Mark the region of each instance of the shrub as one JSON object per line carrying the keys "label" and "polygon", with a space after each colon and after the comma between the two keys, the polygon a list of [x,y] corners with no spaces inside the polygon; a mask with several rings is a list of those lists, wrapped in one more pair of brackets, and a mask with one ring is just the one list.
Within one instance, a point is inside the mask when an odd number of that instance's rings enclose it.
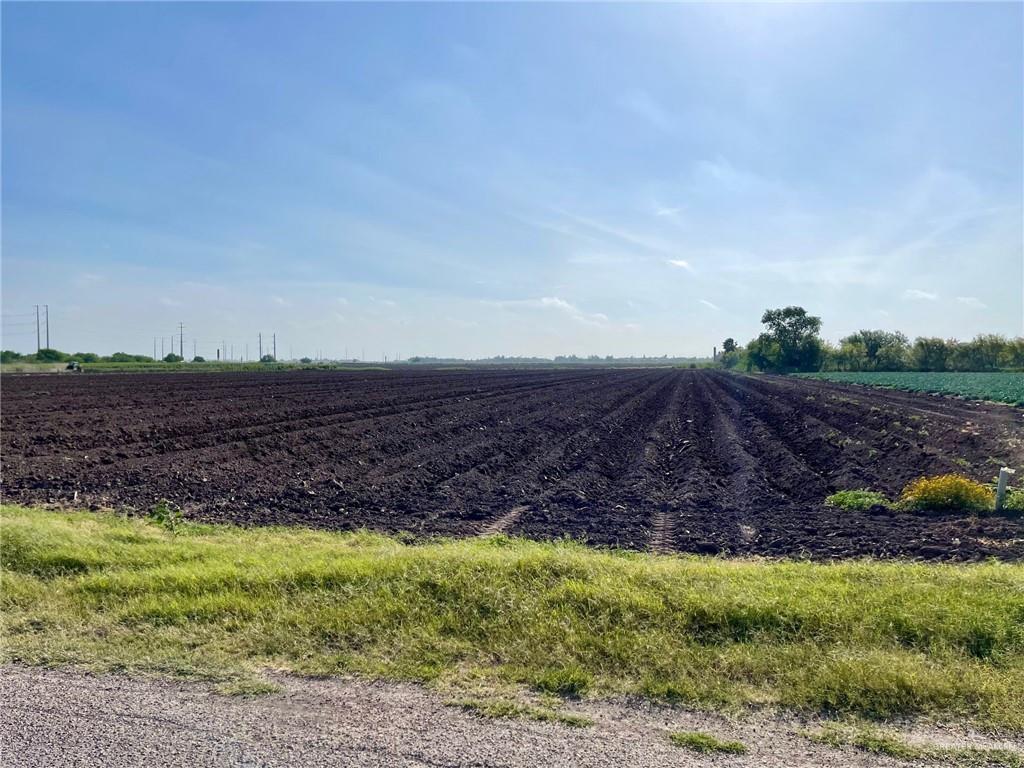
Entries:
{"label": "shrub", "polygon": [[38,362],[66,362],[69,356],[65,353],[55,349],[49,348],[43,348],[36,353],[35,357]]}
{"label": "shrub", "polygon": [[152,521],[168,530],[173,532],[183,520],[182,514],[179,507],[165,499],[162,499],[149,511],[148,516]]}
{"label": "shrub", "polygon": [[890,501],[881,493],[865,489],[839,491],[827,497],[824,503],[828,506],[852,510],[865,510],[878,505],[889,507]]}
{"label": "shrub", "polygon": [[202,363],[206,362],[205,358],[202,356],[198,356],[198,355],[193,358],[192,362],[195,363]]}
{"label": "shrub", "polygon": [[260,358],[260,362],[265,363],[274,363],[275,359],[273,355],[269,354],[265,354]]}
{"label": "shrub", "polygon": [[0,363],[4,363],[13,362],[22,359],[23,355],[12,350],[3,350],[0,354]]}
{"label": "shrub", "polygon": [[987,487],[962,475],[949,474],[929,478],[924,476],[911,482],[903,489],[900,500],[900,507],[911,510],[956,510],[978,512],[991,510],[994,505],[994,493]]}
{"label": "shrub", "polygon": [[181,356],[173,353],[168,353],[163,359],[163,361],[169,363],[174,363],[181,362],[185,359]]}
{"label": "shrub", "polygon": [[1024,516],[1024,488],[1009,490],[1005,499],[1003,509],[1004,512],[1013,516]]}

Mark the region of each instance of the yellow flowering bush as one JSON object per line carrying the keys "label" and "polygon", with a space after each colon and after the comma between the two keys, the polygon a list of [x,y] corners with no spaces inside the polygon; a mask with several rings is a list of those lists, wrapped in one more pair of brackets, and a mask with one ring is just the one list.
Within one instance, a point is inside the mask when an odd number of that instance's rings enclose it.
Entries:
{"label": "yellow flowering bush", "polygon": [[982,484],[961,475],[948,474],[934,477],[921,477],[908,484],[901,493],[900,504],[904,509],[919,510],[957,510],[979,512],[992,510],[994,506],[994,495],[991,489]]}

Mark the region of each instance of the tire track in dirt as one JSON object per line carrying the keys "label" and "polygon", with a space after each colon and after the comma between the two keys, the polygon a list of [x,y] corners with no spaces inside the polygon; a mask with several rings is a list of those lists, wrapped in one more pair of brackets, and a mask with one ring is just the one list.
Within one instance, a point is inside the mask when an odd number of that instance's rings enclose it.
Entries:
{"label": "tire track in dirt", "polygon": [[529,508],[527,505],[517,505],[517,506],[481,527],[480,536],[490,536],[507,533],[510,529]]}

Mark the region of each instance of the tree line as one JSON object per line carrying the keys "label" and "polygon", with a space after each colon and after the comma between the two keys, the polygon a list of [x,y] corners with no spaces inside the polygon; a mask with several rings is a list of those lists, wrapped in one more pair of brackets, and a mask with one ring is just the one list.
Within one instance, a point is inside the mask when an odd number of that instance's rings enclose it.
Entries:
{"label": "tree line", "polygon": [[917,337],[912,341],[899,331],[860,330],[840,340],[837,346],[820,338],[821,318],[809,315],[803,307],[791,306],[784,308],[767,310],[761,318],[766,330],[742,348],[731,338],[725,340],[719,362],[723,367],[773,372],[820,371],[975,371],[1024,370],[1024,337],[1009,338],[996,334],[982,334],[969,341],[931,337]]}
{"label": "tree line", "polygon": [[[26,362],[31,363],[56,363],[67,362],[90,363],[149,363],[158,362],[155,358],[145,355],[116,352],[108,356],[103,356],[90,352],[82,352],[68,353],[58,350],[49,348],[44,348],[35,353],[24,354],[9,350],[0,351],[0,363]],[[170,353],[158,360],[167,363],[183,362],[186,358],[174,353]],[[276,362],[272,354],[267,354],[260,357],[260,362],[269,363]],[[199,363],[207,362],[203,356],[195,356],[190,362]],[[313,362],[307,358],[304,358],[302,362]]]}

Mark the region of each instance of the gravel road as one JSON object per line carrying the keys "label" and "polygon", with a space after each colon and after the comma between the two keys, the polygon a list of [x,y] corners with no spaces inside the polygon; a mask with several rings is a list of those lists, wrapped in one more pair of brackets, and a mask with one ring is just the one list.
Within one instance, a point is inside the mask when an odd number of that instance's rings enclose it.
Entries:
{"label": "gravel road", "polygon": [[[256,697],[224,696],[204,684],[5,666],[0,670],[0,764],[6,768],[39,768],[57,766],[147,766],[301,766],[311,768],[322,766],[489,766],[535,768],[539,766],[789,766],[896,766],[900,763],[851,750],[837,751],[813,743],[795,733],[807,723],[765,716],[732,720],[719,716],[631,703],[580,703],[569,708],[596,720],[594,727],[578,729],[558,724],[482,718],[444,704],[442,696],[414,685],[343,680],[311,680],[279,676],[282,692]],[[701,730],[744,742],[751,750],[743,757],[703,757],[669,744],[667,734],[674,730]],[[955,741],[996,746],[967,731],[955,733]]]}

